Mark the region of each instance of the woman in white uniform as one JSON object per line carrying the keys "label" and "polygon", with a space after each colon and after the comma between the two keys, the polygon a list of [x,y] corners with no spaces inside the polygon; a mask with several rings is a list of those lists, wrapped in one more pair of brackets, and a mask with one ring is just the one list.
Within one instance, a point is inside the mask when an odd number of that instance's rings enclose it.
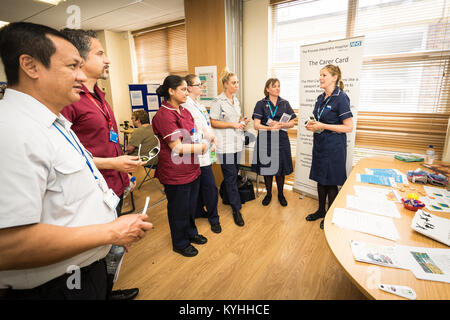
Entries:
{"label": "woman in white uniform", "polygon": [[234,96],[239,88],[239,81],[237,75],[226,69],[222,72],[221,78],[224,90],[221,94],[214,99],[211,105],[210,113],[211,123],[217,138],[217,159],[221,165],[221,168],[223,173],[225,190],[232,208],[234,221],[239,226],[243,226],[244,222],[240,210],[242,206],[237,184],[238,175],[241,153],[244,147],[244,134],[243,130],[250,120],[241,116],[241,110],[239,100]]}
{"label": "woman in white uniform", "polygon": [[[212,232],[221,233],[221,227],[217,208],[218,200],[218,193],[212,168],[212,160],[211,152],[215,152],[215,144],[211,144],[210,151],[198,156],[201,171],[200,178],[200,186],[198,204],[196,212],[196,217],[207,217],[210,223]],[[199,103],[198,99],[202,92],[202,85],[198,75],[190,74],[184,78],[187,84],[187,89],[189,94],[186,101],[182,106],[190,112],[194,120],[196,131],[203,134],[210,141],[214,141],[214,133],[210,122],[209,115],[204,106]],[[206,206],[206,212],[203,211]]]}

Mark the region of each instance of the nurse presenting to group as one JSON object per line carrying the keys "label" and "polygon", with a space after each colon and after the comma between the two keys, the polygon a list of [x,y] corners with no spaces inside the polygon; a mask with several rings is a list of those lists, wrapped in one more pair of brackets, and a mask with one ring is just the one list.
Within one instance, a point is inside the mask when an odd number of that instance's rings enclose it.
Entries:
{"label": "nurse presenting to group", "polygon": [[[311,168],[309,178],[317,182],[319,204],[319,208],[315,213],[309,214],[306,218],[307,221],[314,221],[320,218],[324,218],[326,214],[325,205],[328,196],[328,209],[329,209],[338,193],[338,185],[343,185],[347,177],[346,172],[347,139],[345,133],[350,133],[353,129],[353,116],[350,109],[350,99],[344,91],[344,85],[340,68],[334,65],[328,65],[320,70],[320,88],[325,91],[317,98],[313,114],[315,120],[309,121],[306,126],[307,130],[314,132],[313,139],[313,147]],[[319,227],[323,229],[323,219]]]}

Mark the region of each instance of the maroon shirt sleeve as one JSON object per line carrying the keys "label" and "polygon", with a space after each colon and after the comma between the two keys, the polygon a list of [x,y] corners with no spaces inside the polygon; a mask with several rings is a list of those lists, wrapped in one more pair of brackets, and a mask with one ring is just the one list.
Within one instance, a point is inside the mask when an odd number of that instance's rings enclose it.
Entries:
{"label": "maroon shirt sleeve", "polygon": [[157,117],[155,116],[153,120],[153,129],[155,134],[158,135],[167,143],[183,138],[183,129],[179,127],[179,125],[177,122],[177,118],[175,117],[173,112],[164,112],[164,114],[162,113]]}

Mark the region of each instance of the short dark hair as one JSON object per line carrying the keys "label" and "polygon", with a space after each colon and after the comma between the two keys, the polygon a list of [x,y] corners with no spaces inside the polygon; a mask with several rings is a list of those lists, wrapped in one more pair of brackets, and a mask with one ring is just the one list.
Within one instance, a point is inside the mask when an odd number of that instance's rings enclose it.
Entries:
{"label": "short dark hair", "polygon": [[157,94],[164,97],[165,101],[170,99],[169,88],[176,90],[185,80],[181,77],[177,75],[168,75],[164,80],[163,84],[158,87],[156,91]]}
{"label": "short dark hair", "polygon": [[9,86],[18,84],[19,80],[19,57],[24,54],[29,55],[41,62],[47,70],[50,66],[51,57],[56,51],[53,41],[46,36],[51,35],[70,41],[68,38],[58,31],[47,26],[26,22],[14,22],[5,26],[0,29],[0,53]]}
{"label": "short dark hair", "polygon": [[149,121],[149,117],[148,113],[144,110],[142,109],[138,109],[140,110],[133,111],[132,115],[135,119],[140,121],[141,124],[146,124],[150,123]]}
{"label": "short dark hair", "polygon": [[91,38],[96,38],[97,40],[97,35],[95,31],[91,30],[73,29],[66,28],[59,31],[66,36],[73,45],[77,48],[79,52],[81,57],[86,60],[89,52],[91,49]]}

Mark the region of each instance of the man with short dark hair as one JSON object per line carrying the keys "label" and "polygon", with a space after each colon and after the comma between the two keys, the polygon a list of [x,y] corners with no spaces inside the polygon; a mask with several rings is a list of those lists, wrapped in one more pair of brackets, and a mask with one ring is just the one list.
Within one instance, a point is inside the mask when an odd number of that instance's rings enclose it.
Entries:
{"label": "man with short dark hair", "polygon": [[[134,171],[142,162],[135,156],[122,155],[118,137],[118,129],[114,114],[106,99],[104,94],[96,84],[99,79],[107,79],[109,75],[109,66],[110,62],[103,48],[94,31],[87,31],[79,29],[64,29],[60,30],[72,43],[78,50],[84,61],[82,69],[87,78],[81,89],[80,100],[65,107],[61,113],[72,123],[72,128],[86,148],[94,157],[95,162],[110,188],[115,192],[120,199],[117,208],[117,216],[121,215],[124,191],[130,184],[128,172]],[[136,288],[112,291],[109,299],[120,300],[133,299],[140,291]],[[113,286],[114,270],[111,269],[109,273],[111,290]],[[116,258],[108,255],[107,260]]]}
{"label": "man with short dark hair", "polygon": [[[126,153],[132,155],[137,155],[139,150],[139,145],[141,145],[141,156],[149,156],[149,152],[155,147],[158,146],[158,140],[154,134],[152,127],[150,123],[148,113],[144,110],[137,110],[132,113],[132,121],[135,128],[131,136],[127,146]],[[157,164],[157,157],[154,157],[148,164]]]}
{"label": "man with short dark hair", "polygon": [[[0,148],[2,152],[0,164],[0,294],[9,299],[107,299],[107,279],[105,257],[112,244],[127,247],[144,236],[152,226],[143,215],[128,215],[116,219],[115,205],[118,199],[109,188],[90,155],[70,128],[70,124],[60,113],[65,106],[80,99],[82,84],[87,78],[81,70],[82,60],[77,50],[64,35],[48,27],[31,23],[19,22],[10,24],[0,29],[0,55],[4,65],[9,87],[0,103]],[[21,119],[21,126],[17,126],[13,119]]]}

